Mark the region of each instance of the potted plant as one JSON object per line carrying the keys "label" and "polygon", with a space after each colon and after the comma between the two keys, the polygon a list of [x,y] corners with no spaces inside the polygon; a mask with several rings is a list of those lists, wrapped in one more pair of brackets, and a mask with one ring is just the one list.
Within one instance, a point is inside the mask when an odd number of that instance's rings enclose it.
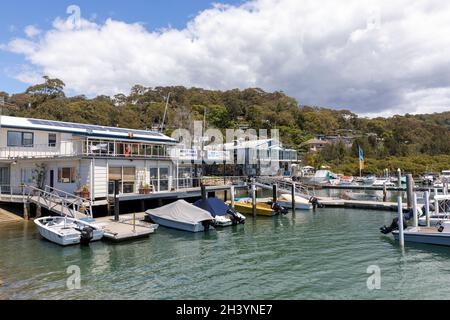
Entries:
{"label": "potted plant", "polygon": [[84,185],[83,187],[82,185],[81,192],[81,197],[85,199],[89,199],[90,195],[90,190],[88,185]]}
{"label": "potted plant", "polygon": [[141,184],[139,189],[139,193],[142,194],[149,194],[151,193],[151,189],[150,185],[142,183]]}

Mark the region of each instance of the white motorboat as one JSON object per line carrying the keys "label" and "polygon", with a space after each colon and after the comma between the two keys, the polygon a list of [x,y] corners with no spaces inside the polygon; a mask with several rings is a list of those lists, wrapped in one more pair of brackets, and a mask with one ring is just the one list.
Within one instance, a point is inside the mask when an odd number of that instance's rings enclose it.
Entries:
{"label": "white motorboat", "polygon": [[[405,242],[412,242],[430,244],[441,245],[446,246],[450,246],[450,222],[445,222],[441,225],[439,225],[432,227],[414,227],[408,228],[403,231],[404,237]],[[392,231],[395,240],[399,241],[399,230]]]}
{"label": "white motorboat", "polygon": [[[299,196],[295,196],[295,209],[298,210],[309,210],[313,209],[313,207],[312,203],[308,200]],[[289,194],[281,194],[281,196],[277,199],[277,203],[278,203],[283,207],[290,209],[292,209],[292,196]]]}
{"label": "white motorboat", "polygon": [[192,232],[199,232],[213,230],[214,218],[208,211],[197,207],[183,200],[178,200],[178,201],[156,209],[151,209],[146,211],[147,215],[156,223],[162,226],[169,228]]}
{"label": "white motorboat", "polygon": [[395,187],[395,184],[388,179],[376,179],[372,185],[373,186],[383,186],[385,185],[389,187]]}
{"label": "white motorboat", "polygon": [[72,218],[64,217],[44,217],[34,220],[34,221],[37,226],[41,236],[50,241],[58,244],[64,246],[79,244],[87,244],[91,242],[100,240],[103,236],[104,232],[99,228],[87,222]]}

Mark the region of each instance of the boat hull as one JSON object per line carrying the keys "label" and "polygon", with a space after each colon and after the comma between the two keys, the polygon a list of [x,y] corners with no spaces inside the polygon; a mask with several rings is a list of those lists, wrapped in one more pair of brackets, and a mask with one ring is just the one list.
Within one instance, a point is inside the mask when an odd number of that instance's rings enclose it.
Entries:
{"label": "boat hull", "polygon": [[[309,203],[300,203],[296,202],[295,205],[295,209],[298,210],[311,210],[313,209],[313,205]],[[288,201],[277,201],[280,205],[288,209],[292,209],[292,202]]]}
{"label": "boat hull", "polygon": [[[205,229],[202,223],[192,224],[184,223],[162,218],[152,214],[149,214],[150,218],[156,223],[161,226],[162,226],[173,229],[190,232],[196,233],[205,231]],[[214,229],[211,225],[209,229]]]}
{"label": "boat hull", "polygon": [[[78,245],[81,241],[80,232],[72,232],[64,234],[60,234],[54,231],[47,227],[38,219],[35,222],[37,226],[39,232],[42,237],[49,241],[57,244],[63,246]],[[101,240],[104,234],[104,232],[90,225],[84,224],[93,228],[93,237],[91,241],[92,242]]]}
{"label": "boat hull", "polygon": [[[256,215],[261,216],[273,216],[277,214],[269,205],[262,203],[257,203],[256,210]],[[253,205],[250,203],[245,203],[235,202],[234,205],[236,210],[241,213],[244,214],[252,215],[253,213]]]}

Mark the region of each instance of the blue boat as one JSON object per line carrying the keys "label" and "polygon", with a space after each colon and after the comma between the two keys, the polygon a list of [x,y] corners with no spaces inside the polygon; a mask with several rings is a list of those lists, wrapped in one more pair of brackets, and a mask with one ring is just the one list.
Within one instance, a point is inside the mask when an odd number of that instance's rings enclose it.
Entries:
{"label": "blue boat", "polygon": [[223,227],[245,223],[245,216],[237,212],[221,200],[217,198],[209,198],[205,200],[202,199],[195,202],[194,205],[197,207],[207,211],[214,217],[215,221],[215,226]]}
{"label": "blue boat", "polygon": [[178,201],[156,209],[147,210],[146,213],[151,219],[153,221],[161,226],[191,232],[201,232],[213,229],[214,219],[212,215],[207,211],[197,207],[183,200]]}

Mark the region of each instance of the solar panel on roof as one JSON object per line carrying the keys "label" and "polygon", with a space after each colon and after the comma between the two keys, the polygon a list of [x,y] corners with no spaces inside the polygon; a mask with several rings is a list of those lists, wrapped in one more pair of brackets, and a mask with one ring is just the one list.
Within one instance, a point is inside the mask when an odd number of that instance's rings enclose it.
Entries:
{"label": "solar panel on roof", "polygon": [[126,134],[130,132],[137,134],[141,134],[149,136],[162,136],[160,133],[142,130],[127,129],[108,127],[89,125],[70,123],[60,122],[45,120],[41,120],[29,119],[29,122],[36,125],[42,125],[59,127],[79,129],[100,131],[107,132],[124,133]]}

